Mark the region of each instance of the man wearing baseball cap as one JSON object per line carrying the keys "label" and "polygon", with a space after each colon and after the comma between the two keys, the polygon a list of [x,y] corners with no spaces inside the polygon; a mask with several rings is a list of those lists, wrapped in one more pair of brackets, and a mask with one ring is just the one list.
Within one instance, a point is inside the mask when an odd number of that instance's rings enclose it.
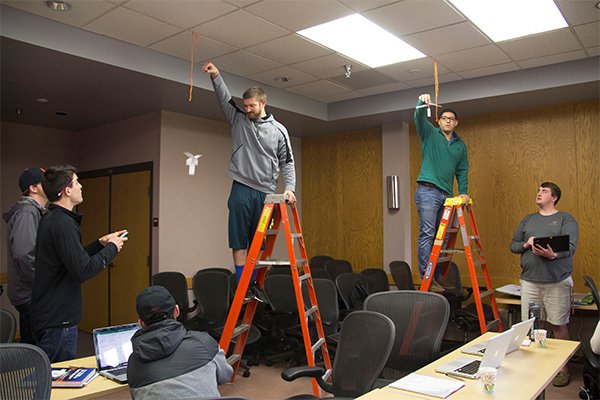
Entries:
{"label": "man wearing baseball cap", "polygon": [[136,307],[142,329],[136,332],[132,338],[133,352],[128,360],[127,375],[132,397],[141,399],[186,398],[219,397],[218,385],[229,381],[233,372],[217,342],[207,332],[189,331],[176,319],[179,315],[179,309],[169,291],[161,286],[150,286],[142,291],[136,298]]}
{"label": "man wearing baseball cap", "polygon": [[34,273],[35,249],[38,226],[48,201],[42,187],[43,169],[36,167],[25,169],[21,174],[18,183],[22,196],[18,202],[13,205],[9,211],[3,214],[3,218],[7,225],[8,253],[8,295],[11,302],[19,313],[19,328],[21,343],[35,344],[30,325],[30,311]]}

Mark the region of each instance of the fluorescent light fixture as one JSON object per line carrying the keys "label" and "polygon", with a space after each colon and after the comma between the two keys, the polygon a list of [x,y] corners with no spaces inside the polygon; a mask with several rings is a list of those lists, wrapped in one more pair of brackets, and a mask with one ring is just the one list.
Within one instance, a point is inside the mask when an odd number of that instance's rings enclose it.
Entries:
{"label": "fluorescent light fixture", "polygon": [[368,66],[374,68],[420,58],[425,57],[425,55],[411,46],[359,14],[355,14],[299,31],[298,34]]}
{"label": "fluorescent light fixture", "polygon": [[453,5],[476,25],[489,37],[496,42],[507,40],[566,27],[568,24],[553,0],[449,0]]}

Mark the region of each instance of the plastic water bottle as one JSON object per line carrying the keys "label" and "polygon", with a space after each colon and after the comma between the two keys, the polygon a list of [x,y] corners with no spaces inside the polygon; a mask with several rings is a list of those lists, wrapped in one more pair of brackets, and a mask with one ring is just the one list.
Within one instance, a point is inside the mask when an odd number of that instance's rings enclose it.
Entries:
{"label": "plastic water bottle", "polygon": [[532,329],[530,333],[530,340],[534,342],[534,330],[539,328],[540,327],[540,323],[541,311],[540,305],[530,301],[529,306],[529,318],[535,318]]}

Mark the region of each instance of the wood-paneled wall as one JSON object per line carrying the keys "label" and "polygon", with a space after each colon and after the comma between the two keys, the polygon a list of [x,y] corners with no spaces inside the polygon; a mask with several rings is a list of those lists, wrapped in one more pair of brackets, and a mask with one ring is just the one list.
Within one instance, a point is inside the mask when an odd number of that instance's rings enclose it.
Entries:
{"label": "wood-paneled wall", "polygon": [[371,267],[382,267],[383,262],[382,155],[382,138],[380,128],[328,136],[302,138],[302,226],[309,256],[322,254],[345,259],[351,262],[355,271]]}
{"label": "wood-paneled wall", "polygon": [[[509,245],[517,225],[526,214],[536,212],[535,195],[540,182],[551,181],[559,185],[563,194],[557,208],[572,214],[579,223],[579,240],[574,262],[573,277],[576,291],[586,291],[581,276],[591,275],[596,282],[600,282],[600,239],[598,235],[600,224],[600,171],[598,158],[600,154],[600,104],[598,100],[506,113],[502,113],[461,120],[457,131],[467,145],[469,161],[469,193],[474,201],[474,210],[494,286],[518,282],[520,271],[519,256],[510,252]],[[410,135],[411,161],[411,189],[415,190],[421,159],[418,136],[412,123]],[[418,220],[416,210],[412,208],[412,234],[415,239],[418,232]],[[463,281],[468,282],[468,275],[463,257],[457,256],[463,275]],[[416,239],[413,243],[412,265],[417,266]]]}

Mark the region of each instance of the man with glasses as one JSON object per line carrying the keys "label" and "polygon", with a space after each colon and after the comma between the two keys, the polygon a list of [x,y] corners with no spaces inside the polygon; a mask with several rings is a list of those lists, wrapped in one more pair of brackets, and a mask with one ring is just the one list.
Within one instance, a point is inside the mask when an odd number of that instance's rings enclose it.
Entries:
{"label": "man with glasses", "polygon": [[[467,202],[469,201],[468,190],[468,163],[466,146],[454,130],[458,124],[457,113],[450,109],[442,110],[438,128],[427,120],[427,107],[431,102],[431,96],[427,94],[421,94],[414,115],[414,120],[421,144],[422,158],[420,173],[417,179],[418,186],[414,195],[419,219],[418,252],[418,263],[420,275],[424,277],[427,268],[435,234],[440,222],[446,198],[453,196],[453,183],[456,176],[459,194]],[[444,279],[441,269],[436,268],[434,279],[431,289],[435,291],[443,291],[454,287]]]}
{"label": "man with glasses", "polygon": [[39,225],[36,248],[35,272],[31,306],[31,321],[36,344],[45,351],[52,363],[75,358],[76,354],[78,324],[81,318],[82,301],[81,296],[81,283],[100,273],[110,264],[122,247],[127,238],[118,236],[127,231],[118,231],[99,238],[84,248],[81,243],[80,226],[82,215],[74,211],[75,207],[83,202],[82,186],[78,181],[75,167],[67,165],[57,165],[46,170],[42,181],[42,187],[49,201],[48,213],[43,217]]}

